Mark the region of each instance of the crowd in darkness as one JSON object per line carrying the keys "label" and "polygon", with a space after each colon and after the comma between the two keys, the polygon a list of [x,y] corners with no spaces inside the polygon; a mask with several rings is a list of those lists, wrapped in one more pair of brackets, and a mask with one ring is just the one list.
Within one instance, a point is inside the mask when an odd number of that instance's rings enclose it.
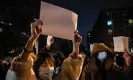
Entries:
{"label": "crowd in darkness", "polygon": [[3,65],[0,65],[0,74],[1,80],[133,80],[133,60],[132,54],[129,51],[125,49],[126,50],[122,53],[117,53],[122,55],[121,56],[117,55],[109,48],[104,44],[99,43],[95,43],[90,53],[86,53],[84,49],[83,51],[81,45],[82,38],[78,33],[78,31],[74,31],[74,39],[72,42],[72,46],[71,44],[72,50],[70,54],[69,55],[65,55],[60,50],[53,52],[50,51],[50,49],[55,42],[54,38],[53,37],[48,35],[46,41],[46,46],[45,44],[43,49],[39,49],[38,54],[34,49],[34,47],[35,43],[39,37],[42,30],[43,22],[40,20],[36,20],[35,22],[31,23],[31,35],[22,51],[17,56],[13,58],[11,62],[7,60],[7,61],[2,60],[0,63]]}

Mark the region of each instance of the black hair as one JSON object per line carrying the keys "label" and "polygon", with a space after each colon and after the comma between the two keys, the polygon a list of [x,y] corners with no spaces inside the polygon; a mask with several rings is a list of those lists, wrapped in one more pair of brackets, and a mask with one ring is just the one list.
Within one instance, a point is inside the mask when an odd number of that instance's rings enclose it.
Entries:
{"label": "black hair", "polygon": [[33,69],[34,69],[35,74],[38,79],[40,79],[39,74],[39,70],[40,66],[44,63],[44,61],[48,60],[48,64],[49,64],[53,66],[54,66],[54,60],[52,56],[48,53],[39,53],[35,62],[34,63]]}
{"label": "black hair", "polygon": [[54,58],[55,60],[56,67],[61,66],[63,61],[64,61],[65,57],[63,53],[59,51],[58,50],[55,54]]}

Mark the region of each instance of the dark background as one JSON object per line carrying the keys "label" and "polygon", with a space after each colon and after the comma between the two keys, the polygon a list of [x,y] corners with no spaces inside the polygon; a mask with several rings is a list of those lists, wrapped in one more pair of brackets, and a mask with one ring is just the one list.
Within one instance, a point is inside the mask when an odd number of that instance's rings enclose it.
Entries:
{"label": "dark background", "polygon": [[[131,6],[133,6],[133,0],[42,0],[59,6],[60,6],[71,10],[78,14],[79,17],[78,26],[79,33],[82,35],[83,39],[83,41],[82,42],[85,47],[86,45],[86,40],[87,32],[92,30],[93,27],[97,19],[98,15],[100,11],[100,10],[105,9],[117,8],[121,8]],[[40,0],[16,0],[4,0],[0,2],[0,19],[1,21],[5,21],[7,23],[12,23],[12,28],[17,30],[19,32],[24,32],[28,33],[30,31],[28,31],[29,29],[28,24],[34,20],[34,18],[39,18],[39,12],[40,4]]]}

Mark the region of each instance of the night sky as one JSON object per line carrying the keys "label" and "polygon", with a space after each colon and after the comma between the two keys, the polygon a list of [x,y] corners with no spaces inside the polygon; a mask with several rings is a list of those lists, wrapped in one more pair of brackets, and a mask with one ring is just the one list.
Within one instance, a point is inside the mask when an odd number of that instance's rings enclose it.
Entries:
{"label": "night sky", "polygon": [[56,4],[61,6],[65,8],[67,8],[73,11],[78,14],[79,18],[77,19],[79,20],[78,23],[78,29],[80,34],[83,38],[82,44],[85,46],[86,46],[86,40],[87,32],[92,30],[93,26],[95,23],[97,19],[98,15],[100,11],[100,10],[105,9],[119,8],[130,7],[128,6],[133,6],[133,0],[51,0],[51,2],[56,2]]}
{"label": "night sky", "polygon": [[[121,8],[131,6],[133,6],[133,0],[42,0],[53,4],[54,4],[58,6],[65,7],[63,8],[69,9],[73,11],[78,14],[79,18],[78,19],[78,30],[80,34],[83,38],[82,42],[84,46],[86,46],[86,42],[87,32],[92,30],[93,26],[95,23],[97,19],[99,13],[101,9],[106,9],[117,8]],[[26,1],[22,0],[18,0],[16,3],[16,0],[9,0],[11,1],[3,0],[6,2],[11,3],[15,3],[19,5],[20,4],[23,2],[23,3],[27,2],[30,3],[34,3],[36,4],[38,2],[39,4],[39,0],[28,0]],[[35,9],[33,13],[37,13],[39,10],[38,11],[36,10]],[[38,5],[34,5],[34,6],[32,4],[32,8],[33,7],[39,6]],[[29,11],[31,14],[32,12],[32,10],[26,10]],[[21,13],[21,15],[23,14],[25,13]],[[1,2],[0,4],[2,4]],[[23,15],[22,17],[24,17]]]}
{"label": "night sky", "polygon": [[80,9],[79,18],[79,24],[78,28],[80,32],[80,33],[83,37],[83,43],[86,47],[86,38],[87,34],[86,34],[88,30],[91,31],[95,22],[96,21],[100,10],[103,9],[119,8],[127,7],[128,6],[132,6],[133,4],[133,0],[89,0],[86,2],[85,0],[83,3],[84,7],[83,5]]}

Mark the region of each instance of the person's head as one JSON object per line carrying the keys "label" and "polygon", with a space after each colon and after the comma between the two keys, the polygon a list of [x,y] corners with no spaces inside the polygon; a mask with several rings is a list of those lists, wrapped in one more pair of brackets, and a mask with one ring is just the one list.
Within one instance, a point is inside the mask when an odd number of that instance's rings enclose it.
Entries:
{"label": "person's head", "polygon": [[44,80],[46,80],[50,78],[51,79],[53,75],[54,69],[54,65],[55,63],[53,58],[50,54],[46,53],[39,53],[38,57],[34,64],[34,70],[37,77],[38,78],[42,80],[46,79]]}
{"label": "person's head", "polygon": [[105,63],[106,64],[112,64],[113,62],[113,54],[111,50],[106,46],[103,44],[94,44],[94,46],[91,52],[91,59],[94,63],[99,64]]}

